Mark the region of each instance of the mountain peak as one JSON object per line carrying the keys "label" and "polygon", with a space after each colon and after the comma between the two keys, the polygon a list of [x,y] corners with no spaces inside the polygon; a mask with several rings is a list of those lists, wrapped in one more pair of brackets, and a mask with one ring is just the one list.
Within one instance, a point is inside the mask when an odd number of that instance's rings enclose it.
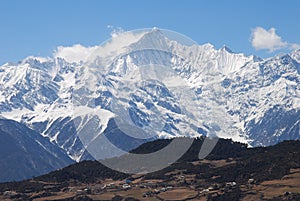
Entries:
{"label": "mountain peak", "polygon": [[152,41],[157,40],[162,41],[166,40],[167,37],[165,36],[164,32],[159,29],[155,27],[154,28],[144,34],[144,36],[140,39],[142,40],[146,39]]}
{"label": "mountain peak", "polygon": [[146,32],[145,33],[139,40],[131,45],[132,49],[160,49],[165,50],[168,46],[167,44],[169,40],[161,30],[157,28],[154,28]]}
{"label": "mountain peak", "polygon": [[221,49],[220,47],[220,51],[225,51],[229,53],[233,53],[233,51],[232,50],[228,48],[229,47],[224,44],[222,47]]}
{"label": "mountain peak", "polygon": [[[278,114],[273,112],[272,106],[280,104],[284,107],[288,104],[299,111],[300,92],[298,87],[300,76],[294,69],[300,69],[300,51],[295,51],[284,57],[275,57],[262,61],[254,56],[246,56],[240,53],[233,53],[226,45],[219,49],[209,43],[198,45],[188,38],[175,32],[155,28],[123,33],[100,46],[87,48],[77,45],[59,50],[61,57],[54,57],[49,60],[37,57],[28,57],[21,62],[13,66],[0,66],[0,113],[3,117],[21,121],[46,136],[62,148],[74,159],[81,159],[84,148],[72,125],[73,117],[79,117],[84,121],[86,114],[97,106],[104,112],[99,115],[99,129],[103,134],[106,128],[112,128],[110,112],[118,114],[110,109],[111,102],[127,110],[129,116],[135,125],[144,126],[150,128],[148,122],[157,123],[153,120],[154,107],[156,115],[163,117],[164,125],[154,130],[160,137],[171,136],[179,136],[184,133],[190,119],[194,122],[195,117],[199,118],[193,126],[193,131],[186,134],[193,137],[203,133],[197,130],[207,131],[212,128],[220,137],[233,138],[234,140],[260,142],[263,137],[262,145],[267,145],[292,136],[299,138],[298,131],[286,129],[282,135],[283,129],[287,128],[285,120],[281,124],[276,121]],[[200,107],[196,110],[183,113],[185,104],[177,106],[176,97],[167,89],[181,84],[182,77],[184,79],[183,86],[189,91],[197,90],[197,95],[188,96],[191,105]],[[170,67],[171,71],[166,68],[160,68],[158,77],[167,82],[166,87],[158,82],[154,84],[146,82],[142,82],[140,74],[153,71],[139,71],[143,66]],[[283,119],[290,118],[290,124],[296,125],[292,128],[298,128],[298,116],[294,119],[295,114],[289,111],[280,111]],[[82,58],[87,57],[86,63],[72,63],[65,58]],[[78,102],[84,105],[71,115],[73,104]],[[265,125],[259,120],[271,118],[274,124],[270,125],[268,120]],[[259,128],[269,128],[267,135],[261,136],[255,133],[266,133]],[[265,115],[269,111],[274,116]],[[214,108],[217,113],[209,112]],[[134,83],[141,83],[142,88]],[[65,136],[70,140],[66,143]],[[73,133],[66,132],[73,129]]]}
{"label": "mountain peak", "polygon": [[152,33],[159,34],[163,34],[163,32],[161,31],[162,30],[157,27],[153,27],[150,32]]}
{"label": "mountain peak", "polygon": [[203,47],[206,49],[215,49],[214,45],[213,45],[210,43],[206,43],[200,46]]}
{"label": "mountain peak", "polygon": [[296,61],[300,64],[300,49],[296,50],[293,51],[289,54],[292,59]]}

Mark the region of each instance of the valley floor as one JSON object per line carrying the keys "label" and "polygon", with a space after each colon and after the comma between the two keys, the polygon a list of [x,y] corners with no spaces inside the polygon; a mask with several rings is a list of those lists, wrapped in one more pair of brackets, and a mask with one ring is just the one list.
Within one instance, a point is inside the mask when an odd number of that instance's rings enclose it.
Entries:
{"label": "valley floor", "polygon": [[[229,140],[220,140],[211,154],[204,160],[196,159],[202,140],[196,140],[187,153],[175,163],[164,169],[149,174],[129,175],[111,170],[96,161],[84,161],[44,175],[20,182],[0,183],[0,201],[100,201],[104,200],[123,201],[154,200],[165,201],[169,200],[176,201],[196,200],[205,201],[295,201],[300,200],[300,141],[286,141],[270,147],[247,148],[242,144],[233,142]],[[167,144],[167,140],[158,140],[144,145],[137,149],[135,153],[142,153]]]}
{"label": "valley floor", "polygon": [[[219,183],[209,183],[197,178],[192,174],[185,174],[184,171],[173,171],[166,174],[172,175],[173,180],[144,179],[142,175],[132,177],[135,179],[127,184],[124,180],[117,180],[107,179],[91,184],[71,184],[67,187],[60,188],[61,184],[44,182],[43,190],[39,192],[26,192],[18,193],[14,191],[4,191],[0,197],[0,200],[7,201],[25,200],[40,201],[68,201],[77,200],[88,201],[93,200],[97,201],[104,200],[124,200],[128,201],[141,200],[151,200],[155,201],[168,200],[176,200],[180,201],[189,200],[201,200],[205,201],[210,200],[240,200],[244,201],[265,200],[300,200],[300,168],[296,169],[291,169],[289,174],[285,175],[280,179],[266,181],[256,184],[255,181],[250,179],[247,184],[240,184],[235,182]],[[225,165],[229,165],[222,161],[212,161],[211,164]]]}

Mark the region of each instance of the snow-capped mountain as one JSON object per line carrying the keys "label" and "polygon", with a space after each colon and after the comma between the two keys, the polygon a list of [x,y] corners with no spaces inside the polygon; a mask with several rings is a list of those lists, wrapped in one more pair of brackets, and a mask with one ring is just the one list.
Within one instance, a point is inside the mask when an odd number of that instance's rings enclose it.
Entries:
{"label": "snow-capped mountain", "polygon": [[[84,58],[79,62],[67,62],[63,57],[43,58],[29,57],[16,64],[8,63],[0,67],[0,114],[2,118],[11,119],[25,124],[39,133],[64,150],[72,159],[79,161],[90,157],[86,150],[95,139],[105,137],[126,151],[148,140],[166,137],[212,135],[248,143],[253,146],[274,144],[286,139],[300,139],[300,50],[288,54],[266,59],[234,53],[225,46],[217,50],[210,44],[201,45],[182,43],[156,29],[135,33],[125,33],[113,38],[104,45],[95,48],[88,58],[84,52]],[[110,147],[104,143],[99,149],[104,152]]]}

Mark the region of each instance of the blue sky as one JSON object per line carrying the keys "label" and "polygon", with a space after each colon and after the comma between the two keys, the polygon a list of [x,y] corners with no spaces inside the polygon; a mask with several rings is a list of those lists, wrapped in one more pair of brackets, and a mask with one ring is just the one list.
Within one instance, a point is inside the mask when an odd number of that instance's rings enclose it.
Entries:
{"label": "blue sky", "polygon": [[[200,44],[211,42],[217,49],[226,44],[233,52],[242,52],[248,55],[253,54],[263,57],[268,57],[281,52],[288,52],[294,48],[298,48],[300,43],[300,28],[299,15],[300,1],[294,0],[229,0],[225,1],[207,0],[177,0],[118,0],[107,1],[93,0],[28,0],[24,1],[10,0],[0,0],[0,65],[9,61],[16,62],[30,55],[39,56],[51,56],[57,46],[70,46],[76,44],[87,46],[97,45],[109,38],[112,30],[108,25],[121,28],[127,31],[135,29],[156,27],[173,30],[184,34]],[[251,33],[255,36],[255,40],[251,40]]]}

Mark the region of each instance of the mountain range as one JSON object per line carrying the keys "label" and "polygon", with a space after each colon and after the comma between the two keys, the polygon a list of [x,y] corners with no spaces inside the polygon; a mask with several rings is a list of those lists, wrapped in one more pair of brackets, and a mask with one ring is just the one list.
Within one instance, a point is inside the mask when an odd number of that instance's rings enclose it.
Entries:
{"label": "mountain range", "polygon": [[[16,152],[12,150],[29,150],[25,161],[39,161],[40,165],[45,162],[39,159],[31,160],[34,152],[43,154],[38,156],[47,161],[47,167],[41,168],[33,163],[25,165],[29,167],[35,166],[40,171],[26,172],[16,177],[8,176],[12,179],[21,179],[37,175],[66,165],[95,157],[94,149],[96,145],[101,158],[117,156],[135,148],[144,143],[158,138],[189,137],[197,137],[202,136],[228,138],[254,146],[264,146],[273,145],[285,140],[300,140],[300,50],[265,59],[233,52],[226,46],[219,49],[210,44],[199,45],[179,40],[168,33],[155,28],[150,30],[121,34],[102,45],[95,47],[88,58],[84,52],[81,61],[72,61],[66,58],[54,56],[50,58],[43,58],[30,56],[17,63],[6,63],[0,67],[0,94],[1,140],[5,146],[1,147],[1,153]],[[14,166],[19,157],[7,155],[7,160],[13,160],[12,164],[4,162],[6,169]],[[112,153],[111,143],[119,148]],[[8,180],[3,175],[0,180]]]}

